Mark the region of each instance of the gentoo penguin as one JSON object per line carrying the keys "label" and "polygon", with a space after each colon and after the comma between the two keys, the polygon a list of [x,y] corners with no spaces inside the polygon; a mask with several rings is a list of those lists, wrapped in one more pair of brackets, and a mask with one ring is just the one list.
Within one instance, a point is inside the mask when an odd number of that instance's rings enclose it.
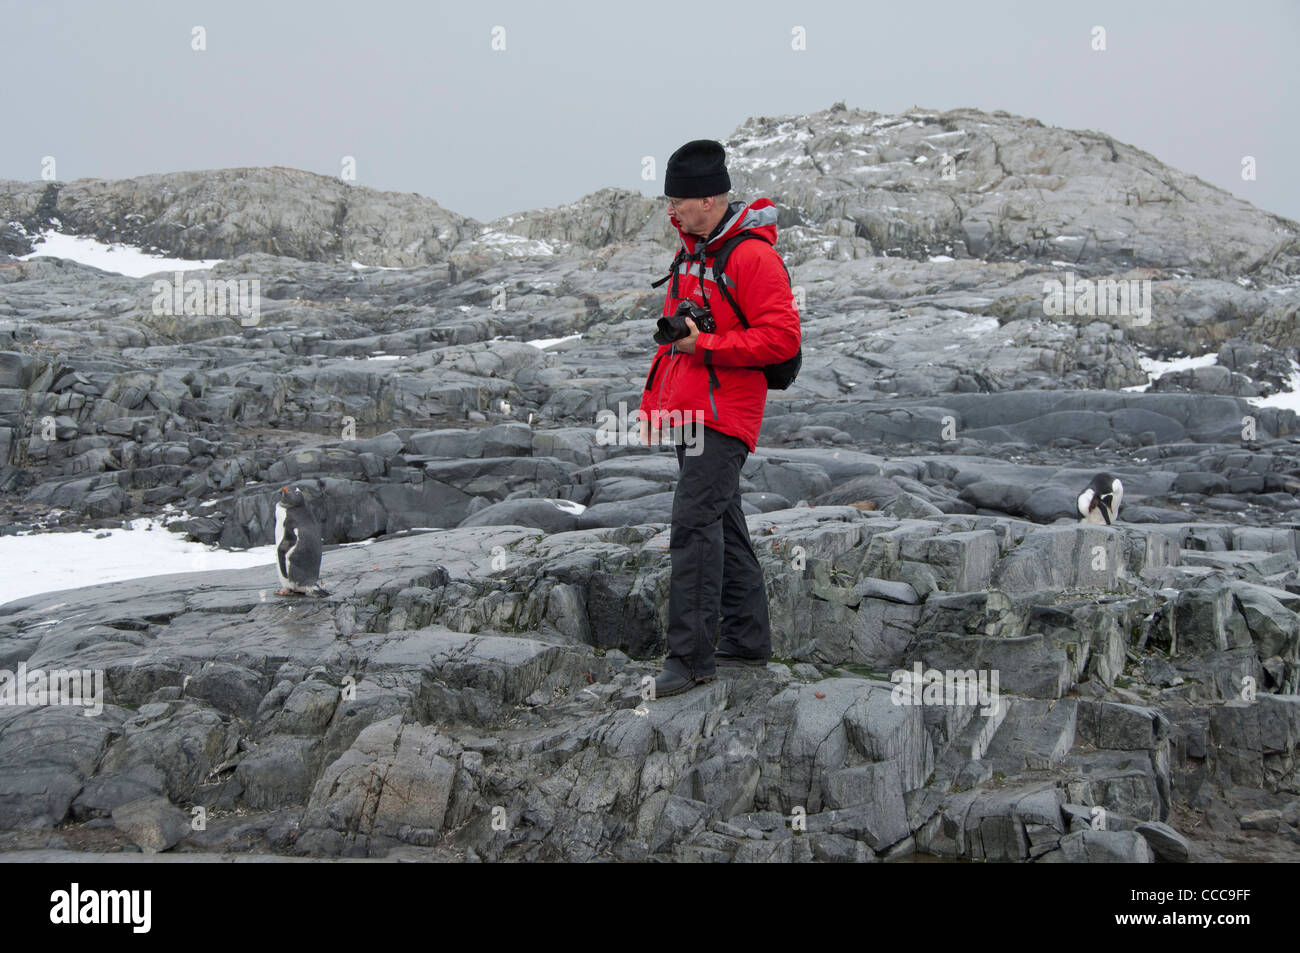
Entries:
{"label": "gentoo penguin", "polygon": [[276,595],[298,595],[307,594],[323,596],[330,594],[318,585],[322,551],[320,529],[307,506],[301,489],[284,487],[276,506],[276,547],[277,569],[282,586]]}
{"label": "gentoo penguin", "polygon": [[1102,524],[1110,525],[1117,518],[1123,495],[1123,487],[1121,481],[1111,474],[1103,472],[1095,475],[1089,485],[1078,497],[1077,504],[1083,523]]}

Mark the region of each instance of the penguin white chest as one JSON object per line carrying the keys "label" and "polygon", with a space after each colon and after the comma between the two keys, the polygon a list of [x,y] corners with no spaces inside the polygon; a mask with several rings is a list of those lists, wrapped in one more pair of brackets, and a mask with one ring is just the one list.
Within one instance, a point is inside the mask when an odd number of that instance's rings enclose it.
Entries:
{"label": "penguin white chest", "polygon": [[294,544],[282,558],[279,554],[280,548],[285,538],[286,522],[286,508],[277,504],[275,508],[275,543],[277,551],[276,567],[279,578],[283,587],[288,587],[292,584],[281,567],[282,563],[286,568],[297,544],[296,539]]}
{"label": "penguin white chest", "polygon": [[1115,522],[1118,517],[1123,497],[1123,486],[1120,480],[1107,474],[1098,474],[1089,486],[1077,498],[1077,507],[1082,523],[1106,525]]}

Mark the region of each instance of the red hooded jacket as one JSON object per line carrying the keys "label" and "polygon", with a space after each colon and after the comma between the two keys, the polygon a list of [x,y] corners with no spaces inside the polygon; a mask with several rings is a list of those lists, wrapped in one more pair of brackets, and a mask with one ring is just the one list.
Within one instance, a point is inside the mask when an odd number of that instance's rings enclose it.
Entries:
{"label": "red hooded jacket", "polygon": [[[705,245],[704,288],[701,296],[699,263],[684,262],[679,266],[676,283],[669,282],[663,316],[673,316],[680,301],[690,299],[709,308],[717,325],[714,333],[700,333],[693,354],[678,352],[675,345],[659,345],[648,374],[640,406],[649,419],[652,441],[656,431],[672,426],[677,420],[657,418],[653,411],[692,413],[692,420],[743,440],[754,453],[763,418],[768,387],[761,365],[779,363],[794,356],[801,343],[800,323],[785,267],[775,249],[777,210],[771,201],[763,197],[746,206],[741,202],[731,203],[719,230]],[[727,239],[748,229],[768,240],[747,240],[736,245],[727,261],[724,279],[750,326],[741,324],[712,280],[713,255]],[[683,232],[675,215],[670,219],[678,231],[687,255],[695,254],[700,239]],[[710,381],[710,365],[718,383]]]}

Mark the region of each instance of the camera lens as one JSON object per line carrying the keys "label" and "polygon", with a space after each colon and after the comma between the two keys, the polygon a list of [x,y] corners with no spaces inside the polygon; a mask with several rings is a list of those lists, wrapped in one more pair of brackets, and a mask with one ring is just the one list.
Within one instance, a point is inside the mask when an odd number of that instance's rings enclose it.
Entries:
{"label": "camera lens", "polygon": [[657,330],[653,337],[657,344],[668,344],[688,336],[690,332],[685,323],[685,318],[678,313],[672,316],[662,317],[657,322]]}

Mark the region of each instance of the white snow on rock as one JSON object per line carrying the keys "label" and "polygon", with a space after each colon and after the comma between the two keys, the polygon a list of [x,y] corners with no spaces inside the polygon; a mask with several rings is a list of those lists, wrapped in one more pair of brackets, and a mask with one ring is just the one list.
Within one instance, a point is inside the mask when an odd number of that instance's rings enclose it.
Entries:
{"label": "white snow on rock", "polygon": [[1177,358],[1171,361],[1162,361],[1144,357],[1139,358],[1140,367],[1148,374],[1148,383],[1141,385],[1133,385],[1121,389],[1130,392],[1145,392],[1157,378],[1168,372],[1182,371],[1199,367],[1205,367],[1217,364],[1217,352],[1196,357]]}
{"label": "white snow on rock", "polygon": [[743,149],[751,151],[772,146],[790,144],[802,142],[812,138],[813,134],[805,128],[795,126],[794,122],[782,122],[777,127],[775,132],[766,136],[749,138],[742,138],[733,145],[733,149]]}
{"label": "white snow on rock", "polygon": [[[985,333],[998,330],[1000,326],[996,318],[988,317],[975,319],[971,323],[966,326],[959,329],[961,333],[968,335],[972,337],[976,337]],[[960,312],[956,312],[963,317],[968,317]]]}
{"label": "white snow on rock", "polygon": [[569,336],[547,339],[538,339],[527,341],[526,343],[542,349],[567,341],[580,339],[582,336],[580,332]]}
{"label": "white snow on rock", "polygon": [[0,537],[0,605],[24,597],[47,592],[165,574],[266,566],[268,588],[280,587],[274,568],[275,548],[272,544],[241,551],[223,550],[188,540],[184,535],[167,531],[157,519],[141,518],[130,522],[131,529],[92,530],[68,533],[46,532]]}
{"label": "white snow on rock", "polygon": [[185,260],[151,255],[134,246],[122,244],[107,244],[92,238],[65,234],[52,230],[42,232],[33,252],[19,260],[29,260],[39,257],[55,257],[70,260],[105,271],[136,278],[144,277],[161,272],[211,269],[222,260]]}
{"label": "white snow on rock", "polygon": [[537,239],[531,239],[518,234],[496,231],[486,231],[475,238],[474,243],[491,246],[501,250],[509,257],[550,256],[555,254],[555,248],[548,242]]}
{"label": "white snow on rock", "polygon": [[1291,359],[1292,370],[1289,390],[1263,397],[1254,397],[1246,398],[1248,402],[1255,406],[1285,409],[1300,413],[1300,364]]}

